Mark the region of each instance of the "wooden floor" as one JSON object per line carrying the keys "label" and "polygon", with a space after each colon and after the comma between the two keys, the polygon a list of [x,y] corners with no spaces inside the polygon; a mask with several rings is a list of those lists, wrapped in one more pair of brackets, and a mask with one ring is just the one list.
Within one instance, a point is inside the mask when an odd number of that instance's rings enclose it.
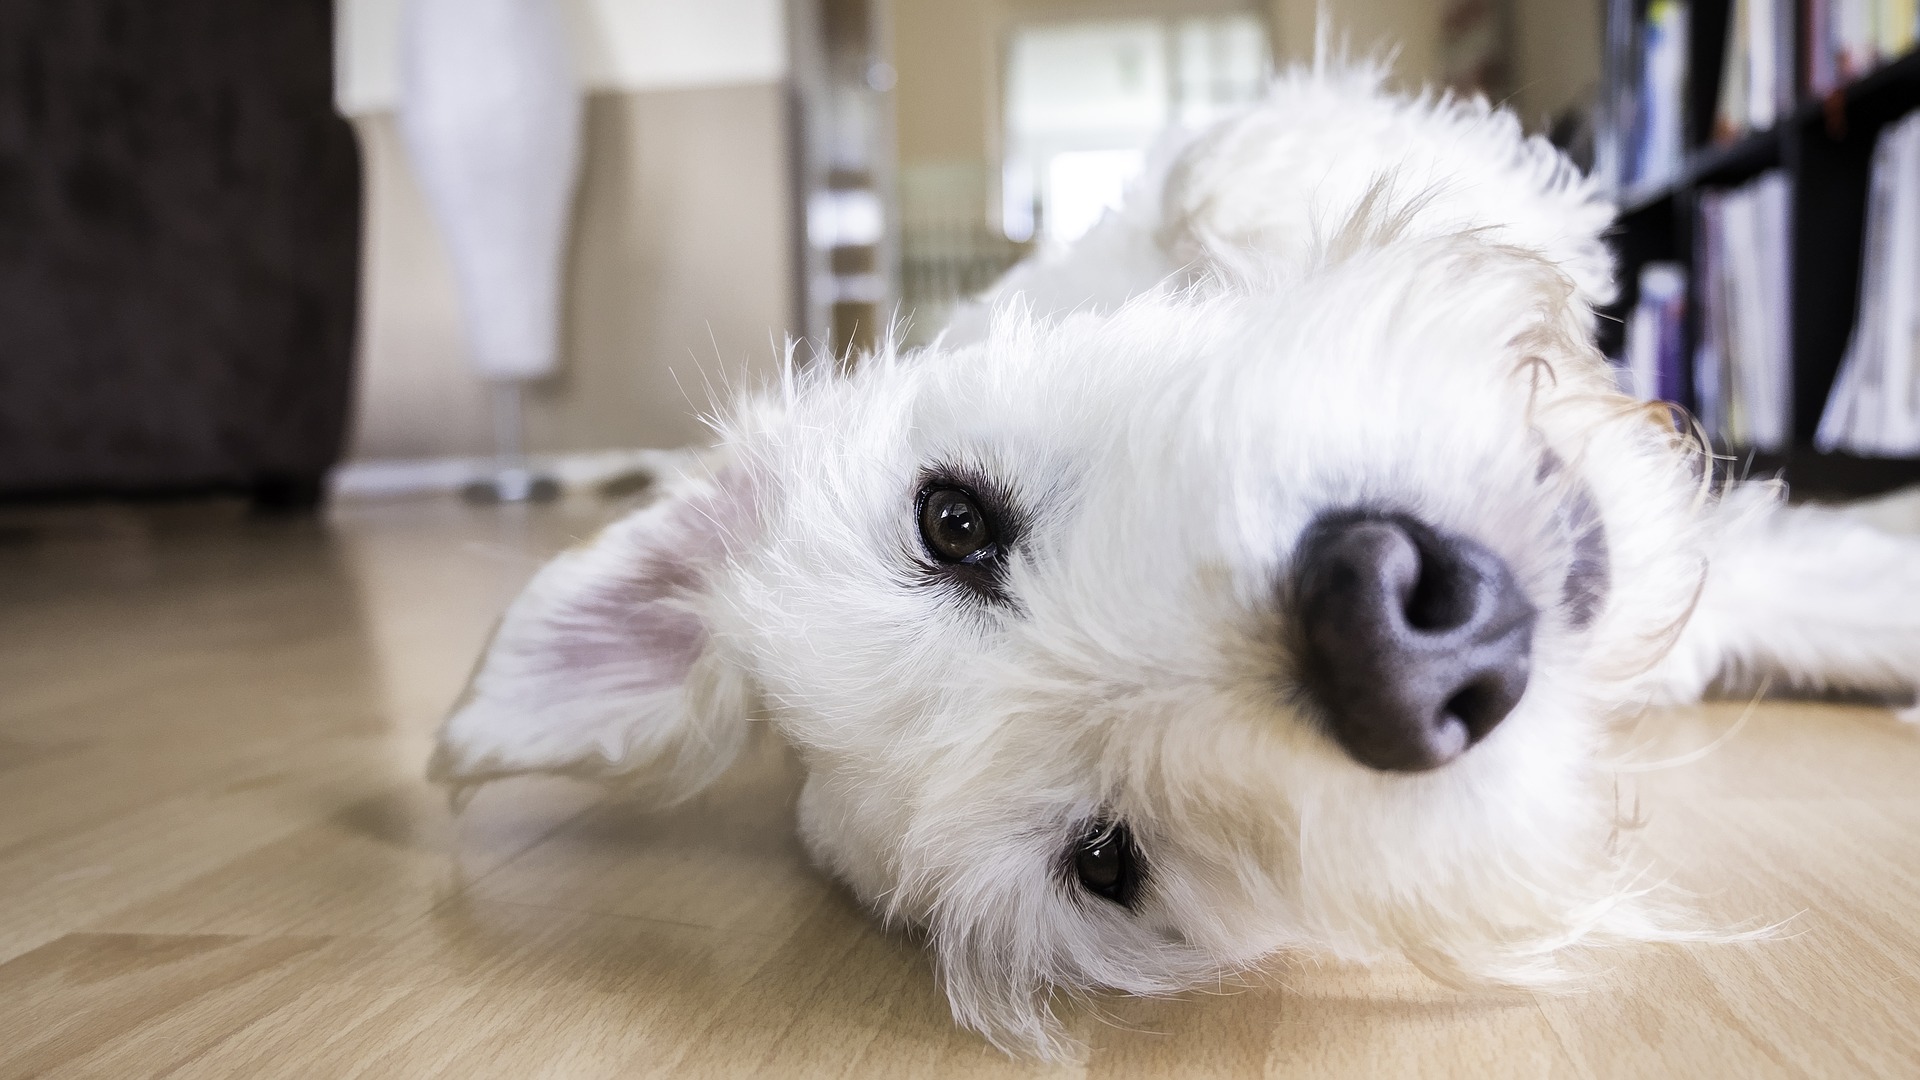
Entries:
{"label": "wooden floor", "polygon": [[[921,951],[874,928],[804,861],[791,832],[792,769],[775,751],[693,806],[653,815],[571,782],[515,782],[486,789],[458,819],[421,776],[431,734],[500,607],[539,560],[607,513],[595,504],[525,511],[425,502],[337,509],[325,523],[250,519],[231,506],[0,513],[0,1076],[287,1076],[1006,1075],[1034,1073],[952,1028]],[[1920,736],[1873,709],[1767,705],[1725,746],[1695,764],[1642,775],[1635,783],[1649,848],[1711,915],[1729,925],[1789,922],[1767,943],[1621,951],[1583,992],[1542,998],[1461,995],[1406,972],[1283,967],[1272,988],[1162,1002],[1116,1001],[1075,1021],[1096,1049],[1080,1072],[1093,1076],[1292,1075],[1371,1077],[1920,1076]],[[1661,718],[1649,758],[1704,745],[1733,724],[1741,709],[1722,705]]]}

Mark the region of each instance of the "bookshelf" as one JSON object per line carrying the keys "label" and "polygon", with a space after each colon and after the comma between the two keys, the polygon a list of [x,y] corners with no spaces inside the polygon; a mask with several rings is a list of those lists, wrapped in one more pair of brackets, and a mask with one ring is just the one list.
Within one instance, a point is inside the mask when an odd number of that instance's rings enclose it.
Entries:
{"label": "bookshelf", "polygon": [[[1651,260],[1678,262],[1698,284],[1694,233],[1702,193],[1736,185],[1778,166],[1791,181],[1788,289],[1791,327],[1791,445],[1783,452],[1759,455],[1740,447],[1720,447],[1734,475],[1785,476],[1797,497],[1858,497],[1920,482],[1920,459],[1864,458],[1815,450],[1813,438],[1856,318],[1871,158],[1881,128],[1920,107],[1920,53],[1908,52],[1819,97],[1808,94],[1805,53],[1799,39],[1808,24],[1805,0],[1798,4],[1792,51],[1796,95],[1771,126],[1720,144],[1711,138],[1733,0],[1690,0],[1681,122],[1682,156],[1669,178],[1660,183],[1624,186],[1612,239],[1620,265],[1622,295],[1602,323],[1602,348],[1619,356],[1623,320],[1637,302],[1639,270]],[[1633,135],[1621,126],[1622,81],[1635,75],[1610,61],[1603,101],[1600,140],[1612,140],[1617,155]],[[1650,0],[1617,0],[1609,6],[1609,21],[1644,19]],[[1700,335],[1698,303],[1689,303],[1684,337],[1689,357]],[[1695,409],[1693,371],[1684,364],[1677,403]]]}

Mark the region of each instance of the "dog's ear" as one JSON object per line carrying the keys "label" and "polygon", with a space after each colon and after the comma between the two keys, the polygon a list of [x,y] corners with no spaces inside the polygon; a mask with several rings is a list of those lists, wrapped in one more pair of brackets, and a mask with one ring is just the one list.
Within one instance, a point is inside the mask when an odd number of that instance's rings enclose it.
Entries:
{"label": "dog's ear", "polygon": [[714,476],[675,480],[657,501],[608,527],[586,547],[566,552],[542,568],[506,612],[464,696],[440,731],[428,775],[454,786],[456,798],[480,783],[511,775],[539,772],[635,781],[664,803],[688,797],[723,773],[748,739],[749,679],[715,647],[709,621],[711,589],[742,529],[752,528],[752,496],[737,469]]}

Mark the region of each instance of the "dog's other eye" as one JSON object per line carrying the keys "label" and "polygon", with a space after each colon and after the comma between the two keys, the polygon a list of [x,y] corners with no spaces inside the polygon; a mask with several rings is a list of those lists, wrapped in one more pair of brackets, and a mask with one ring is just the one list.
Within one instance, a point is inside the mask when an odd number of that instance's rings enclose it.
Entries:
{"label": "dog's other eye", "polygon": [[989,518],[972,495],[958,488],[940,487],[928,491],[921,500],[920,530],[928,552],[943,563],[976,563],[997,555],[998,545]]}
{"label": "dog's other eye", "polygon": [[[1566,492],[1560,507],[1561,524],[1572,542],[1572,558],[1562,592],[1562,601],[1572,627],[1577,630],[1585,629],[1595,621],[1608,598],[1611,582],[1611,560],[1606,531],[1590,487],[1576,480]],[[1550,449],[1544,449],[1537,477],[1543,481],[1560,473],[1564,467],[1562,459]]]}
{"label": "dog's other eye", "polygon": [[1073,869],[1081,886],[1094,894],[1124,907],[1131,908],[1139,886],[1139,858],[1129,828],[1123,823],[1095,822],[1076,844],[1073,853]]}

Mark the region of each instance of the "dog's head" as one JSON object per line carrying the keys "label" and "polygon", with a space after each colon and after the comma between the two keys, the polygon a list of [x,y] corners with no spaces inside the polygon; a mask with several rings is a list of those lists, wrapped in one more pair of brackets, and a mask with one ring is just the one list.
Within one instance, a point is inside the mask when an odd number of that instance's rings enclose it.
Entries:
{"label": "dog's head", "polygon": [[1540,258],[1467,235],[1339,243],[1306,275],[1141,298],[1116,313],[1046,322],[1006,309],[983,344],[869,358],[853,374],[802,373],[731,426],[726,463],[544,569],[510,611],[466,703],[444,730],[436,769],[460,783],[528,770],[637,775],[669,796],[693,792],[725,766],[755,715],[771,719],[805,761],[800,827],[815,856],[882,914],[926,927],[958,1018],[1008,1047],[1063,1053],[1049,994],[1097,987],[1158,993],[1206,983],[1291,948],[1356,959],[1396,951],[1439,975],[1530,981],[1548,974],[1558,945],[1643,929],[1606,849],[1612,821],[1597,758],[1605,722],[1642,695],[1641,677],[1683,622],[1699,583],[1692,466],[1671,426],[1612,390],[1569,282]]}

